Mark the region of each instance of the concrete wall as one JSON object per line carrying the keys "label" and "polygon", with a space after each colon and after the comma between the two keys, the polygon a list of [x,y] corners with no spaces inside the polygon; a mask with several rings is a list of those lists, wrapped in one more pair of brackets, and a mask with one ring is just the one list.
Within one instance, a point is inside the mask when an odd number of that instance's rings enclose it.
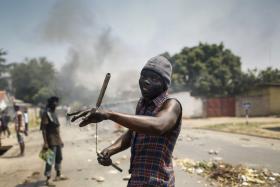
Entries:
{"label": "concrete wall", "polygon": [[268,98],[266,97],[256,96],[252,96],[250,97],[237,97],[236,102],[236,116],[241,117],[241,116],[245,116],[245,110],[242,106],[243,103],[249,103],[251,104],[251,108],[249,110],[249,116],[264,116],[269,115],[268,102]]}
{"label": "concrete wall", "polygon": [[279,115],[280,113],[280,88],[279,86],[277,87],[271,87],[268,89],[269,95],[269,111],[271,115]]}
{"label": "concrete wall", "polygon": [[[189,92],[177,92],[179,93],[170,94],[170,97],[178,99],[182,105],[183,109],[183,117],[186,118],[193,118],[206,116],[204,115],[203,104],[203,100],[200,98],[198,98],[191,96]],[[109,110],[115,111],[122,112],[130,114],[135,114],[135,110],[138,100],[139,99],[134,99],[132,100],[122,101],[114,103],[104,104],[101,106],[104,108],[111,109]]]}
{"label": "concrete wall", "polygon": [[250,109],[249,110],[249,116],[265,116],[270,114],[269,105],[269,94],[268,89],[264,88],[259,88],[249,91],[246,95],[238,96],[236,98],[236,116],[245,116],[245,109],[243,108],[243,104],[246,103],[250,103],[251,105]]}

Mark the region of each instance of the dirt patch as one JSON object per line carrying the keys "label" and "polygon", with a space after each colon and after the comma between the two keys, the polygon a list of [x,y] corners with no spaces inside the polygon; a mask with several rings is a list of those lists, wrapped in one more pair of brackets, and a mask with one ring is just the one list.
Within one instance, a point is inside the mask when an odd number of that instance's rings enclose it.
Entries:
{"label": "dirt patch", "polygon": [[276,130],[270,130],[273,129],[280,129],[280,123],[278,122],[252,122],[248,123],[248,124],[244,122],[240,123],[229,122],[229,123],[216,124],[212,124],[207,126],[199,127],[199,128],[203,129],[219,131],[224,132],[235,133],[249,135],[268,138],[280,139],[280,131]]}

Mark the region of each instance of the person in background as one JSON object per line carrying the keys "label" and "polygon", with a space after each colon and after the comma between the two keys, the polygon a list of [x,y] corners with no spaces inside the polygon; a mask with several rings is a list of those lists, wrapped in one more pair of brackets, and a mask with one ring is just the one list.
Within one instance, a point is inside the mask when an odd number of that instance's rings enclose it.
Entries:
{"label": "person in background", "polygon": [[7,110],[5,110],[2,112],[2,116],[0,120],[1,120],[2,128],[2,133],[6,134],[7,132],[7,137],[10,137],[11,133],[8,124],[9,126],[10,117],[8,115]]}
{"label": "person in background", "polygon": [[[70,118],[67,114],[66,117],[66,123],[67,125],[71,125],[70,120]],[[67,105],[66,106],[66,114],[70,113],[71,111],[71,107]]]}
{"label": "person in background", "polygon": [[29,109],[25,108],[24,113],[25,128],[25,135],[28,136],[28,132],[29,128],[28,127],[29,123],[28,110]]}
{"label": "person in background", "polygon": [[2,116],[0,112],[0,148],[2,145],[1,141],[2,137]]}
{"label": "person in background", "polygon": [[15,130],[17,137],[18,142],[20,147],[20,156],[24,156],[25,150],[24,136],[25,130],[25,126],[23,113],[20,111],[20,107],[16,105],[14,107],[16,113],[15,118]]}
{"label": "person in background", "polygon": [[[54,152],[55,156],[55,164],[56,176],[54,180],[55,181],[61,180],[65,180],[68,178],[61,175],[62,152],[63,143],[60,134],[60,123],[57,116],[56,111],[56,106],[57,108],[59,102],[59,98],[55,96],[53,96],[48,99],[46,107],[42,114],[41,123],[41,128],[44,142],[43,149],[50,149]],[[49,181],[51,177],[51,173],[52,165],[51,165],[46,162],[45,171],[44,173],[46,177],[46,184],[49,185]]]}

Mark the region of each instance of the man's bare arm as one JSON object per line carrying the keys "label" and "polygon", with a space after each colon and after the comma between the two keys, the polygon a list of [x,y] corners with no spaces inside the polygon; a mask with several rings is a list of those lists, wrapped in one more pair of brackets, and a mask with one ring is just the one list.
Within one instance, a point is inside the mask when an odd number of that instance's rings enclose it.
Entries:
{"label": "man's bare arm", "polygon": [[180,114],[181,109],[180,105],[176,100],[172,99],[170,99],[164,104],[160,112],[155,116],[154,117],[150,116],[131,115],[114,112],[106,112],[107,118],[122,125],[134,131],[153,135],[161,135],[165,133],[174,127],[178,118]]}
{"label": "man's bare arm", "polygon": [[129,130],[126,132],[116,140],[113,144],[106,148],[102,151],[102,154],[110,157],[111,156],[120,152],[130,147],[130,144],[132,136],[132,132],[133,131]]}
{"label": "man's bare arm", "polygon": [[46,115],[45,114],[42,118],[41,125],[42,134],[44,143],[44,147],[47,148],[48,146],[46,135],[46,125],[48,124],[48,120]]}
{"label": "man's bare arm", "polygon": [[98,111],[89,115],[89,116],[83,119],[79,126],[82,127],[91,123],[96,123],[100,122],[104,120],[111,120],[133,131],[153,135],[162,135],[174,127],[179,116],[181,111],[181,107],[178,101],[174,99],[171,99],[164,103],[162,108],[159,113],[155,116],[130,115],[116,112],[106,111]]}

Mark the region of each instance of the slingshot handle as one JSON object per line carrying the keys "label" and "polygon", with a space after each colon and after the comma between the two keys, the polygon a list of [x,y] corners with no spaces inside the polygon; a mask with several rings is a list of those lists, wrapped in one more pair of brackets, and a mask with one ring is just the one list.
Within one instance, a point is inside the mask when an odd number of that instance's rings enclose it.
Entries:
{"label": "slingshot handle", "polygon": [[110,73],[107,73],[105,78],[101,89],[100,92],[98,99],[96,103],[96,108],[97,110],[100,106],[102,102],[102,100],[104,96],[106,89],[110,79],[111,75]]}

